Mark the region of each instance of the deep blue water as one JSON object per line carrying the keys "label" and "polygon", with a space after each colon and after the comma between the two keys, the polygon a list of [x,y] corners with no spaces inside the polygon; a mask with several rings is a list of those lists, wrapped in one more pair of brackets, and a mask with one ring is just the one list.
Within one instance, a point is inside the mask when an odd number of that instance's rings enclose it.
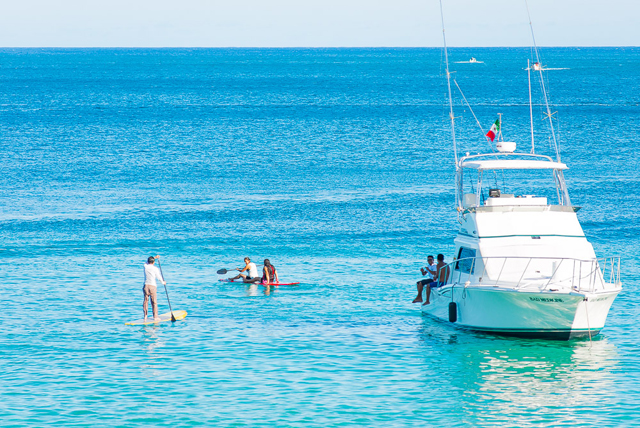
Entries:
{"label": "deep blue water", "polygon": [[[611,309],[606,328],[595,340],[562,342],[500,338],[460,331],[422,316],[411,302],[425,255],[442,252],[451,260],[456,229],[453,166],[441,49],[0,49],[0,375],[0,418],[5,426],[432,426],[525,426],[629,426],[640,417],[639,309],[634,297],[638,287],[640,173],[637,158],[640,117],[640,48],[542,49],[542,64],[567,70],[547,71],[548,89],[559,120],[559,140],[572,202],[583,207],[578,216],[598,256],[623,255],[623,291]],[[451,62],[477,57],[486,64],[452,64],[455,77],[485,129],[502,113],[504,134],[526,149],[530,140],[526,62],[531,49],[451,49]],[[153,327],[126,327],[123,322],[141,317],[142,262],[159,252],[173,308],[190,312],[185,321]],[[301,280],[301,285],[272,290],[218,282],[217,269],[240,266],[243,256],[272,259],[283,280]],[[487,147],[460,95],[455,98],[460,153],[484,151]],[[538,152],[550,154],[538,88],[534,84]],[[169,308],[161,297],[161,313]]]}

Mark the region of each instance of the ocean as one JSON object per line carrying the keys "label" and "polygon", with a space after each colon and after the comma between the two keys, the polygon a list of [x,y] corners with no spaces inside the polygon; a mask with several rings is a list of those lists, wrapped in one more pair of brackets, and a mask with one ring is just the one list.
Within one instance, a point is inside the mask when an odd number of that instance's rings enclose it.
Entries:
{"label": "ocean", "polygon": [[[454,158],[450,134],[442,49],[0,49],[0,380],[0,418],[5,426],[130,426],[630,426],[640,419],[639,308],[633,296],[638,286],[640,172],[636,158],[640,125],[640,48],[541,48],[542,64],[559,70],[545,71],[563,161],[571,168],[564,174],[582,226],[599,257],[621,255],[623,291],[613,304],[604,331],[592,340],[555,341],[505,338],[458,330],[425,316],[411,303],[426,255],[442,253],[451,261],[457,225],[454,194]],[[526,152],[530,146],[527,71],[528,48],[451,48],[453,74],[485,131],[501,112],[504,134]],[[188,310],[186,320],[146,327],[123,325],[142,316],[142,265],[148,256],[160,254],[172,309]],[[241,266],[245,255],[259,263],[269,257],[283,281],[301,281],[300,285],[269,288],[220,282],[216,270]],[[487,151],[487,144],[454,85],[459,154]],[[533,84],[537,152],[551,155],[539,89]],[[160,313],[169,311],[164,290],[159,287]],[[474,56],[484,64],[456,64]]]}

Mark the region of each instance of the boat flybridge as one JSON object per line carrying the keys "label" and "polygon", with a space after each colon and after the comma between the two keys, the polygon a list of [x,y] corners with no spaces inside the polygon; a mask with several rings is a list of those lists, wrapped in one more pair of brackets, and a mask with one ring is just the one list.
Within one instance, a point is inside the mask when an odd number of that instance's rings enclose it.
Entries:
{"label": "boat flybridge", "polygon": [[[443,33],[453,146],[456,168],[456,201],[459,225],[453,261],[439,270],[437,278],[441,286],[427,289],[429,303],[421,306],[423,312],[463,328],[505,335],[562,339],[598,334],[604,326],[611,305],[621,290],[619,257],[597,258],[593,247],[588,241],[576,215],[579,208],[571,204],[564,177],[567,165],[561,162],[542,72],[538,70],[556,158],[535,153],[531,91],[531,66],[527,67],[529,74],[529,101],[531,121],[531,148],[529,153],[516,153],[516,144],[502,139],[502,115],[487,134],[492,150],[488,153],[458,157],[446,40]],[[498,138],[494,149],[493,142],[496,134]]]}

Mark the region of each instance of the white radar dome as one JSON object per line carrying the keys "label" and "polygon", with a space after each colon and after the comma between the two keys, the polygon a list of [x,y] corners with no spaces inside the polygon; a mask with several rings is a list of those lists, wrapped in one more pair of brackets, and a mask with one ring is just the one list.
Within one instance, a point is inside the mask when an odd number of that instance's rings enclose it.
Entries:
{"label": "white radar dome", "polygon": [[511,142],[499,141],[496,146],[498,151],[502,153],[511,153],[515,152],[516,148],[516,144],[515,142]]}

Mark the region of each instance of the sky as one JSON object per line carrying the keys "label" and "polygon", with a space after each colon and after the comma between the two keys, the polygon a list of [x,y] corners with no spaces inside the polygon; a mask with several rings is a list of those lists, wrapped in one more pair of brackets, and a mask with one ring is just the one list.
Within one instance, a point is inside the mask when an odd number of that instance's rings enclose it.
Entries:
{"label": "sky", "polygon": [[[1,0],[0,5],[0,47],[440,47],[442,43],[439,0],[133,0]],[[538,46],[640,46],[640,0],[528,0]],[[531,46],[531,40],[525,0],[443,0],[447,40],[448,46]]]}

